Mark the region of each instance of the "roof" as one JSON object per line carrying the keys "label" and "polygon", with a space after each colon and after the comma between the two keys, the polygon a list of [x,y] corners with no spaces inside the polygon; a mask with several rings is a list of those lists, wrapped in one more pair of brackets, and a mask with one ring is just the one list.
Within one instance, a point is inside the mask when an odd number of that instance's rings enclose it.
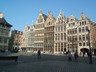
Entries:
{"label": "roof", "polygon": [[0,19],[0,24],[5,25],[8,27],[12,27],[12,25],[7,22],[4,18],[5,17],[1,18]]}
{"label": "roof", "polygon": [[19,33],[23,34],[23,32],[22,31],[14,30],[13,30],[15,34],[21,34]]}
{"label": "roof", "polygon": [[42,13],[43,16],[45,21],[46,21],[47,17],[48,16]]}

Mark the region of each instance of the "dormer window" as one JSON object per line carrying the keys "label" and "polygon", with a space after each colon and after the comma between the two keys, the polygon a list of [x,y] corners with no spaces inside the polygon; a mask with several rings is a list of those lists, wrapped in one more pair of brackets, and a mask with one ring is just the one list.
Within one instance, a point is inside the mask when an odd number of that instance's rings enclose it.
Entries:
{"label": "dormer window", "polygon": [[82,16],[82,21],[84,19]]}
{"label": "dormer window", "polygon": [[81,23],[80,21],[80,25],[81,27]]}
{"label": "dormer window", "polygon": [[70,20],[73,21],[73,19]]}
{"label": "dormer window", "polygon": [[50,26],[50,21],[49,24]]}

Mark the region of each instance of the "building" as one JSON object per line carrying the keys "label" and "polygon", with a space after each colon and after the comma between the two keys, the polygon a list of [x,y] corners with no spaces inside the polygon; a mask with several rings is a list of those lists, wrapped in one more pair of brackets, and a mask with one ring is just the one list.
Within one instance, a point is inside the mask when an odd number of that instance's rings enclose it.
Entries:
{"label": "building", "polygon": [[68,21],[67,17],[66,17],[61,13],[61,9],[60,12],[60,14],[59,14],[55,23],[54,30],[54,53],[62,53],[66,51],[67,49],[67,43],[66,40],[67,42],[66,37],[66,25]]}
{"label": "building", "polygon": [[54,53],[54,27],[56,19],[51,15],[51,12],[49,12],[49,13],[44,25],[45,25],[44,39],[44,52],[47,53],[51,52]]}
{"label": "building", "polygon": [[44,24],[46,20],[47,16],[44,14],[43,14],[41,9],[40,8],[40,12],[36,22],[35,29],[35,33],[34,46],[35,47],[34,51],[37,52],[39,48],[43,53],[44,49]]}
{"label": "building", "polygon": [[73,52],[77,50],[78,48],[78,39],[77,41],[78,35],[78,19],[76,19],[73,15],[72,13],[69,19],[67,24],[66,25],[67,33],[66,31],[67,37],[67,46],[69,51]]}
{"label": "building", "polygon": [[33,22],[32,23],[30,27],[29,26],[28,27],[26,23],[26,25],[23,32],[22,39],[22,43],[21,48],[23,52],[32,52],[32,51],[34,47],[34,34],[35,32]]}
{"label": "building", "polygon": [[12,25],[11,25],[7,22],[3,16],[3,13],[0,13],[0,51],[8,51],[9,36],[10,30],[11,29]]}
{"label": "building", "polygon": [[[82,11],[80,18],[80,20],[76,19],[71,13],[71,18],[70,16],[69,21],[67,25],[67,36],[68,40],[67,38],[68,42],[68,46],[69,52],[70,50],[73,54],[77,49],[78,53],[79,54],[83,54],[83,53],[87,54],[89,51],[89,40],[90,42],[90,43],[92,50],[96,49],[96,47],[94,46],[96,42],[95,38],[96,40],[95,36],[96,38],[95,33],[96,33],[95,29],[96,31],[94,24],[95,26],[95,22],[91,21],[91,19],[89,19],[85,16],[83,12]],[[90,34],[88,34],[88,29],[90,32]]]}
{"label": "building", "polygon": [[20,52],[21,48],[22,40],[22,36],[23,32],[21,31],[16,30],[12,30],[10,39],[9,44],[9,50],[14,51],[15,50],[19,50]]}

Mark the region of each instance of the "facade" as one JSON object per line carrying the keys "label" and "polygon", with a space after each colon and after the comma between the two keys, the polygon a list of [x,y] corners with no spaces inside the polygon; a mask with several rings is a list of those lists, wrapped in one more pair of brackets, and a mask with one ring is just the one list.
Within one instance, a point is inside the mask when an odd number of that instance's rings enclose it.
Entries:
{"label": "facade", "polygon": [[[51,13],[50,11],[47,17],[44,13],[43,15],[41,8],[40,11],[40,12],[36,21],[36,23],[34,27],[33,24],[31,28],[31,25],[29,28],[26,24],[26,26],[23,32],[22,41],[22,51],[31,51],[29,50],[36,52],[38,51],[38,49],[42,51],[40,52],[49,53],[49,52],[56,53],[62,53],[66,52],[71,51],[71,53],[74,53],[77,49],[78,53],[78,54],[82,54],[85,53],[85,54],[89,52],[89,40],[90,42],[90,43],[92,50],[93,53],[96,54],[96,34],[95,36],[96,32],[96,23],[92,21],[85,16],[83,12],[81,14],[80,19],[76,19],[73,15],[73,14],[68,18],[61,13],[61,9],[60,12],[59,16],[58,14],[57,21],[51,14]],[[88,31],[89,29],[90,33],[89,35]]]}
{"label": "facade", "polygon": [[58,17],[57,18],[57,19],[55,23],[54,30],[54,53],[62,53],[66,51],[67,50],[67,46],[66,33],[66,25],[68,21],[67,17],[65,17],[62,13],[61,15],[61,11],[60,9],[60,13]]}
{"label": "facade", "polygon": [[34,46],[34,34],[35,32],[33,22],[32,23],[30,27],[27,26],[27,23],[24,29],[22,37],[22,41],[21,50],[24,52],[29,52],[33,50]]}
{"label": "facade", "polygon": [[3,51],[1,50],[6,51],[8,50],[9,37],[10,30],[12,26],[13,25],[11,25],[4,19],[3,14],[4,13],[0,13],[0,51]]}
{"label": "facade", "polygon": [[[68,47],[69,51],[71,51],[73,53],[77,50],[79,54],[83,54],[83,51],[86,55],[89,51],[89,42],[87,41],[90,41],[91,47],[93,50],[93,44],[95,40],[95,39],[96,36],[94,36],[95,32],[95,25],[94,27],[95,23],[86,17],[83,13],[82,11],[80,18],[80,20],[77,20],[71,13],[71,18],[70,16],[69,21],[67,25],[67,33]],[[88,34],[88,30],[90,30],[90,34]]]}
{"label": "facade", "polygon": [[21,48],[22,40],[22,36],[23,32],[22,31],[14,30],[11,32],[10,40],[9,43],[10,41],[9,45],[9,49],[12,51],[16,50],[20,50]]}
{"label": "facade", "polygon": [[73,15],[72,13],[71,15],[66,26],[67,30],[66,35],[67,33],[67,46],[69,51],[73,52],[77,50],[78,48],[78,39],[77,41],[78,35],[78,21]]}
{"label": "facade", "polygon": [[49,12],[48,16],[44,25],[45,25],[44,39],[44,52],[47,53],[51,52],[54,53],[54,27],[56,19],[51,15],[51,12]]}
{"label": "facade", "polygon": [[44,14],[43,14],[41,9],[40,8],[40,12],[36,22],[35,29],[35,33],[34,46],[34,51],[37,52],[39,48],[43,53],[44,49],[44,24],[46,20],[47,16]]}

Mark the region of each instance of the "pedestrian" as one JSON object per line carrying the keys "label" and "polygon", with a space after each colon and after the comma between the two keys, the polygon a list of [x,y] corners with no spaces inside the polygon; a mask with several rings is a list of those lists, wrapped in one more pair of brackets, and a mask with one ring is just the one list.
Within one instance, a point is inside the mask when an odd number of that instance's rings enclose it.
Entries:
{"label": "pedestrian", "polygon": [[78,62],[78,56],[77,49],[74,55],[75,61]]}
{"label": "pedestrian", "polygon": [[83,58],[85,54],[85,53],[84,51],[83,54]]}
{"label": "pedestrian", "polygon": [[68,60],[71,61],[72,61],[72,55],[70,51],[69,51],[67,55],[68,55]]}
{"label": "pedestrian", "polygon": [[41,53],[39,49],[38,52],[38,59],[41,59]]}
{"label": "pedestrian", "polygon": [[89,52],[87,52],[88,58],[89,56]]}

